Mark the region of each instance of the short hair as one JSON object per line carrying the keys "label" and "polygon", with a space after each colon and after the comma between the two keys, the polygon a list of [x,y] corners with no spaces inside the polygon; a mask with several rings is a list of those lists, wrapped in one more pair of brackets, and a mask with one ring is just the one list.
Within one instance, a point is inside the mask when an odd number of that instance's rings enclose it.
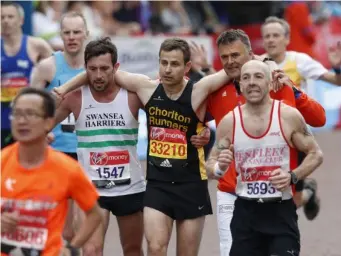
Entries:
{"label": "short hair", "polygon": [[62,25],[65,18],[72,18],[79,17],[83,20],[86,31],[87,29],[87,23],[85,18],[83,14],[82,13],[74,12],[76,11],[71,11],[69,12],[68,12],[62,15],[60,23],[60,27],[62,30]]}
{"label": "short hair", "polygon": [[91,58],[100,56],[108,53],[111,54],[112,59],[112,63],[114,66],[117,62],[117,50],[116,46],[112,43],[110,37],[106,37],[104,38],[103,38],[91,41],[86,45],[85,49],[84,58],[85,65],[86,67],[88,62]]}
{"label": "short hair", "polygon": [[164,40],[160,47],[159,54],[159,58],[161,55],[161,51],[164,51],[169,52],[174,50],[178,50],[182,51],[184,58],[184,62],[185,64],[190,61],[191,57],[191,54],[189,45],[187,41],[183,39],[179,38],[171,38]]}
{"label": "short hair", "polygon": [[39,89],[31,87],[27,87],[22,89],[21,89],[14,99],[11,104],[12,109],[13,108],[20,97],[27,95],[36,95],[40,96],[43,100],[43,105],[44,117],[47,118],[51,118],[55,116],[56,107],[55,102],[55,100],[51,93],[42,89]]}
{"label": "short hair", "polygon": [[289,36],[290,34],[290,26],[286,20],[279,18],[275,16],[271,16],[267,18],[266,19],[264,23],[263,23],[261,28],[263,29],[264,26],[268,24],[274,23],[278,23],[283,27],[285,32],[285,36]]}
{"label": "short hair", "polygon": [[15,7],[20,17],[24,19],[25,17],[25,13],[23,8],[20,4],[10,1],[1,1],[1,7],[10,6],[11,6]]}
{"label": "short hair", "polygon": [[247,50],[251,51],[252,49],[249,37],[243,30],[239,29],[229,29],[229,30],[222,32],[219,36],[216,42],[218,47],[221,45],[225,45],[230,44],[234,42],[239,40],[244,44],[247,49]]}

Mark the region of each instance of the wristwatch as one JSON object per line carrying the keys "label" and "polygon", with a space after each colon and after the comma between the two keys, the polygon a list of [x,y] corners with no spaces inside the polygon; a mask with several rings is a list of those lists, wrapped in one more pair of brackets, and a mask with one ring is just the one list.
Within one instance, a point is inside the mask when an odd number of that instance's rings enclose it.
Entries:
{"label": "wristwatch", "polygon": [[298,181],[297,175],[293,172],[290,172],[291,180],[290,181],[290,185],[296,185]]}
{"label": "wristwatch", "polygon": [[67,242],[66,246],[64,246],[68,249],[69,249],[70,252],[70,256],[78,256],[82,255],[80,253],[80,249],[75,247],[70,244],[70,242]]}

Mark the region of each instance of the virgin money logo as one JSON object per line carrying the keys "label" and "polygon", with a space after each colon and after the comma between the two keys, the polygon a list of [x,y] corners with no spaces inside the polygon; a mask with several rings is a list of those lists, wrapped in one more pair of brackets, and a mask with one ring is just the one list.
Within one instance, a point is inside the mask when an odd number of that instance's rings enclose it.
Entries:
{"label": "virgin money logo", "polygon": [[165,136],[165,132],[166,133],[164,128],[154,127],[152,127],[151,130],[150,136],[151,140],[165,141],[164,140]]}
{"label": "virgin money logo", "polygon": [[281,167],[279,166],[256,166],[258,167],[244,168],[239,169],[241,170],[242,181],[267,181],[271,175],[271,173],[276,169]]}
{"label": "virgin money logo", "polygon": [[106,165],[108,161],[108,155],[104,152],[105,153],[101,152],[90,152],[90,160],[92,165]]}

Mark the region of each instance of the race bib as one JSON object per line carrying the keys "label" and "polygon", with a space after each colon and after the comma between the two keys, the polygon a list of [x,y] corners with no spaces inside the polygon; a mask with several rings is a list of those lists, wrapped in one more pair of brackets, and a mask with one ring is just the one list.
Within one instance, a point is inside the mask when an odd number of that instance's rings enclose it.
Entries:
{"label": "race bib", "polygon": [[282,193],[274,188],[270,183],[269,178],[273,170],[280,168],[280,166],[265,166],[261,167],[240,168],[241,172],[241,180],[245,187],[244,196],[252,198],[273,198],[282,197]]}
{"label": "race bib", "polygon": [[19,77],[21,78],[12,78],[2,79],[1,82],[1,102],[10,102],[13,100],[20,90],[28,86],[29,86],[29,84],[28,79],[24,77]]}
{"label": "race bib", "polygon": [[74,133],[75,131],[75,118],[73,113],[71,113],[67,118],[60,123],[61,124],[61,128],[63,132],[65,132]]}
{"label": "race bib", "polygon": [[156,127],[150,127],[149,148],[149,155],[155,157],[171,159],[187,159],[187,146],[186,133],[181,131],[177,129],[162,128]]}
{"label": "race bib", "polygon": [[101,181],[113,181],[118,182],[116,185],[120,184],[119,180],[120,181],[124,183],[124,181],[130,181],[130,176],[131,178],[129,166],[130,160],[129,151],[125,150],[125,151],[98,152],[90,152],[90,158],[91,176],[92,180]]}
{"label": "race bib", "polygon": [[18,211],[19,221],[15,231],[10,233],[4,232],[1,233],[1,240],[2,246],[6,247],[10,251],[15,250],[15,248],[28,249],[33,251],[34,250],[36,254],[33,255],[41,255],[41,253],[45,248],[48,237],[47,220],[48,222],[48,213],[50,204],[48,202],[38,201],[22,201],[22,203],[16,207],[11,207],[9,211],[10,212],[14,210]]}

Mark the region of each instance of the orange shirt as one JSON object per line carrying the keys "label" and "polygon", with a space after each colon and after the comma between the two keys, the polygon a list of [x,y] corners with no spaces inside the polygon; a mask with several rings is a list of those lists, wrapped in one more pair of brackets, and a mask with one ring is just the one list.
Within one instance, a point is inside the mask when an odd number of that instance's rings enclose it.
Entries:
{"label": "orange shirt", "polygon": [[18,161],[18,149],[19,143],[14,143],[1,151],[1,212],[6,212],[19,211],[19,222],[15,233],[1,233],[1,255],[7,255],[9,251],[16,247],[23,248],[33,248],[43,254],[34,254],[39,255],[53,256],[58,255],[62,246],[62,232],[68,208],[67,198],[73,198],[84,211],[90,210],[95,204],[98,198],[98,194],[95,188],[85,174],[78,162],[62,153],[54,150],[49,146],[46,151],[46,158],[40,166],[29,170],[22,167]]}
{"label": "orange shirt", "polygon": [[[208,112],[212,115],[216,122],[216,127],[220,122],[224,116],[234,109],[238,104],[245,104],[245,99],[242,95],[238,95],[237,91],[233,83],[229,84],[224,86],[209,96],[207,102]],[[223,177],[219,179],[218,189],[222,191],[231,193],[235,193],[236,182],[236,178],[237,174],[235,170],[234,164],[231,164],[229,171],[227,171]],[[271,98],[281,101],[295,108],[295,98],[293,90],[288,86],[284,86],[280,91],[276,92],[271,91],[270,94]]]}

